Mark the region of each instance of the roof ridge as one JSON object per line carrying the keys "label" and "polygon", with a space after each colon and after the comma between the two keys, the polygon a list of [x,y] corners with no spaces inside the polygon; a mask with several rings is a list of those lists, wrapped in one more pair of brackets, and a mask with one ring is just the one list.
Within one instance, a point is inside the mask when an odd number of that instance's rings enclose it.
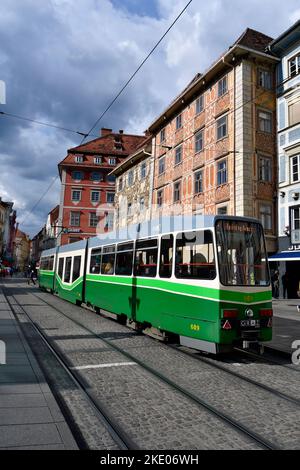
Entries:
{"label": "roof ridge", "polygon": [[134,137],[143,138],[146,136],[135,134],[131,134],[121,133],[115,132],[116,133],[111,132],[102,136],[100,136],[94,139],[82,144],[79,144],[79,145],[68,149],[67,152],[73,152],[77,149],[88,146],[89,145],[92,143],[94,143],[97,141],[105,139],[110,136],[118,136],[125,137],[123,136]]}

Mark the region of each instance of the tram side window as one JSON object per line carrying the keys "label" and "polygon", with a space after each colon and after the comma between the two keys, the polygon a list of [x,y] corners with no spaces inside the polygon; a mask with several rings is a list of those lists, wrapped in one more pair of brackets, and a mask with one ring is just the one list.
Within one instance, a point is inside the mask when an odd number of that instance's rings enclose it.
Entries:
{"label": "tram side window", "polygon": [[72,257],[67,257],[66,260],[65,269],[64,278],[64,282],[70,283],[71,271]]}
{"label": "tram side window", "polygon": [[92,274],[98,274],[100,273],[101,257],[101,248],[96,248],[98,249],[93,249],[91,253],[90,266],[89,272]]}
{"label": "tram side window", "polygon": [[49,257],[44,257],[46,258],[42,258],[41,262],[41,266],[40,269],[45,270],[49,270]]}
{"label": "tram side window", "polygon": [[137,241],[136,246],[135,256],[134,275],[139,277],[155,277],[157,270],[158,248],[158,239],[151,239],[145,240]]}
{"label": "tram side window", "polygon": [[48,266],[48,270],[52,270],[51,271],[53,270],[54,262],[54,256],[50,256],[52,257],[49,257]]}
{"label": "tram side window", "polygon": [[214,279],[216,276],[215,257],[214,256],[212,232],[208,230],[203,231],[181,233],[177,235],[176,242],[175,269],[175,276],[178,278],[203,279]]}
{"label": "tram side window", "polygon": [[64,264],[64,258],[60,258],[59,260],[58,269],[58,276],[62,279]]}
{"label": "tram side window", "polygon": [[120,244],[117,248],[116,261],[115,274],[122,275],[126,275],[130,276],[132,275],[133,253],[133,243],[125,243],[124,244]]}
{"label": "tram side window", "polygon": [[173,250],[173,242],[174,238],[173,235],[164,235],[166,236],[162,236],[161,240],[160,257],[160,262],[159,273],[160,277],[165,278],[170,278],[172,274],[172,270]]}
{"label": "tram side window", "polygon": [[81,260],[81,256],[75,256],[74,259],[73,265],[73,269],[72,282],[79,278],[80,274]]}
{"label": "tram side window", "polygon": [[102,261],[101,266],[101,274],[114,274],[115,254],[115,245],[113,245],[109,246],[103,247]]}

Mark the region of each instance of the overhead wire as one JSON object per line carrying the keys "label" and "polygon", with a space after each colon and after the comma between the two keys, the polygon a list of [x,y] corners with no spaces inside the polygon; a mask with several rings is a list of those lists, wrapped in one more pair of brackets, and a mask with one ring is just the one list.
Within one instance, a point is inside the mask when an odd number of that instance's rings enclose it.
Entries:
{"label": "overhead wire", "polygon": [[[48,127],[53,128],[64,131],[77,134],[83,136],[87,136],[87,134],[83,132],[64,127],[50,123],[43,122],[35,119],[22,116],[15,114],[2,111],[0,111],[0,115],[22,120]],[[91,135],[95,137],[99,137],[98,136],[90,134]]]}
{"label": "overhead wire", "polygon": [[[180,12],[172,23],[160,38],[145,58],[134,72],[126,82],[118,93],[106,108],[95,122],[88,132],[87,137],[88,137],[95,127],[98,125],[100,121],[113,105],[139,71],[152,54],[168,33],[176,23],[188,7],[192,2],[194,0],[190,0]],[[86,137],[83,137],[81,144],[85,139]]]}
{"label": "overhead wire", "polygon": [[[155,45],[147,55],[145,59],[141,63],[114,98],[102,113],[87,133],[82,133],[65,128],[63,129],[83,135],[83,137],[79,145],[83,145],[82,144],[86,138],[92,135],[91,133],[96,126],[117,100],[142,67],[152,54],[168,33],[176,23],[188,7],[192,2],[194,0],[189,0],[189,1],[177,16],[175,19],[160,38]],[[30,210],[26,212],[26,216],[28,217],[38,205],[47,194],[59,176],[57,175],[53,181],[39,199]],[[23,118],[30,121],[32,119]],[[51,125],[51,127],[56,127],[55,125]]]}

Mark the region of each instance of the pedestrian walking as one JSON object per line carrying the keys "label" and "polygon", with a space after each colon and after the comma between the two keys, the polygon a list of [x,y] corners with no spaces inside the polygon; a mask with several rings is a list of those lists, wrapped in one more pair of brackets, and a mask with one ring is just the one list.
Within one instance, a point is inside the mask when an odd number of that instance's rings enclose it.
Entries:
{"label": "pedestrian walking", "polygon": [[34,269],[32,269],[30,273],[30,275],[28,279],[28,284],[29,286],[31,281],[34,285],[36,285],[35,278],[36,278]]}
{"label": "pedestrian walking", "polygon": [[282,281],[283,295],[283,299],[288,298],[288,295],[286,298],[287,293],[288,281],[288,275],[286,271],[282,276],[281,281]]}
{"label": "pedestrian walking", "polygon": [[279,296],[279,272],[277,269],[272,277],[272,293],[274,298],[278,298]]}

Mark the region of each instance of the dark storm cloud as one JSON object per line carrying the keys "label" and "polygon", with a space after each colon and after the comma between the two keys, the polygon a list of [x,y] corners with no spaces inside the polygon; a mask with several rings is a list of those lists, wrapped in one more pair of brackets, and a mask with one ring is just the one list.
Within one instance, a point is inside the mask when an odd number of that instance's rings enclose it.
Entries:
{"label": "dark storm cloud", "polygon": [[[89,129],[183,7],[188,0],[123,0],[50,0],[43,2],[36,0],[2,0],[0,20],[0,79],[5,80],[7,88],[7,103],[1,110],[85,132]],[[203,2],[195,0],[113,107],[93,132],[98,135],[101,126],[140,134],[197,72],[202,71],[224,50],[230,46],[248,25],[275,37],[297,19],[298,1],[286,0],[283,10],[280,0],[264,1],[251,0],[246,3],[240,0]],[[0,116],[0,196],[15,201],[20,220],[27,218],[23,227],[33,235],[42,226],[50,209],[59,202],[59,183],[55,184],[33,213],[26,213],[35,203],[57,173],[57,163],[66,156],[67,149],[80,143],[80,136]]]}

